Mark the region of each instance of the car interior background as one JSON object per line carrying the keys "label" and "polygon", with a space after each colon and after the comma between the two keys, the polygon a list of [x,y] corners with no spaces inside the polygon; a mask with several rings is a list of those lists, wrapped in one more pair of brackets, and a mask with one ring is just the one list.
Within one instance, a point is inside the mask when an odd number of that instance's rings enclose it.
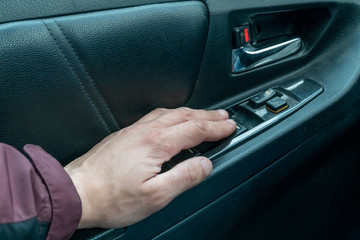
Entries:
{"label": "car interior background", "polygon": [[157,107],[174,108],[182,106],[210,109],[224,108],[237,123],[238,131],[228,138],[214,143],[205,143],[179,154],[162,167],[164,172],[186,158],[204,154],[213,161],[214,169],[212,175],[198,186],[184,193],[162,210],[137,224],[121,229],[83,229],[76,232],[72,239],[334,239],[360,239],[360,233],[360,136],[360,26],[360,2],[356,0],[242,0],[206,0],[202,1],[148,0],[97,1],[93,0],[33,0],[2,1],[0,11],[0,141],[12,145],[21,151],[26,143],[38,144],[64,165],[83,154],[109,134],[129,125]]}

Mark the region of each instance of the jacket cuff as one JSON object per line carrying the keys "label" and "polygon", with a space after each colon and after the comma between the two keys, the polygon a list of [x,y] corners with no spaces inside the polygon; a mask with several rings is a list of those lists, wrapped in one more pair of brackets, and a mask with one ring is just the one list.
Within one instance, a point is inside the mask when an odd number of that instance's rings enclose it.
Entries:
{"label": "jacket cuff", "polygon": [[32,160],[37,171],[47,187],[52,205],[52,218],[49,229],[47,239],[69,239],[75,231],[80,221],[82,212],[81,201],[77,191],[70,177],[58,161],[38,146],[29,144],[23,148]]}

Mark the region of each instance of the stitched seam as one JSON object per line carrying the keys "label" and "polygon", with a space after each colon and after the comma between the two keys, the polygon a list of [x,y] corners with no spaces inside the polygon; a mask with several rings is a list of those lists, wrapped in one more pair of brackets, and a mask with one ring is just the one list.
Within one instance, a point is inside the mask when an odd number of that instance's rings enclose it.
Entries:
{"label": "stitched seam", "polygon": [[120,129],[114,117],[102,95],[99,90],[89,72],[85,66],[84,62],[82,60],[79,56],[72,43],[69,39],[65,32],[63,30],[60,24],[55,20],[53,20],[56,24],[63,35],[69,44],[72,50],[79,62],[81,66],[85,72],[90,81],[91,85],[94,87],[95,91],[98,95],[100,100],[104,106],[110,117],[113,122],[118,130]]}
{"label": "stitched seam", "polygon": [[108,126],[103,117],[94,103],[83,84],[80,79],[77,73],[74,69],[71,63],[67,57],[59,43],[53,34],[51,30],[48,26],[44,21],[41,21],[45,26],[51,36],[55,42],[58,48],[67,62],[71,70],[75,76],[77,81],[79,82],[80,86],[91,104],[95,110],[97,116],[98,116],[108,132],[111,133],[111,132]]}

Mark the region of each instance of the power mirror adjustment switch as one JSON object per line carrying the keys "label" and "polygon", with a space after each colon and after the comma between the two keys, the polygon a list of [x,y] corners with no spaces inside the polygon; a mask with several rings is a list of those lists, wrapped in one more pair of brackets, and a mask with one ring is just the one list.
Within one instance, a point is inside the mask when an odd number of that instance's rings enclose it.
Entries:
{"label": "power mirror adjustment switch", "polygon": [[248,103],[249,106],[255,109],[258,108],[263,105],[272,98],[275,97],[276,93],[276,91],[272,89],[269,89],[265,91],[260,93],[255,96],[251,98],[250,99]]}
{"label": "power mirror adjustment switch", "polygon": [[288,105],[285,99],[278,97],[276,97],[266,102],[266,108],[272,112],[274,113],[278,113],[288,108]]}

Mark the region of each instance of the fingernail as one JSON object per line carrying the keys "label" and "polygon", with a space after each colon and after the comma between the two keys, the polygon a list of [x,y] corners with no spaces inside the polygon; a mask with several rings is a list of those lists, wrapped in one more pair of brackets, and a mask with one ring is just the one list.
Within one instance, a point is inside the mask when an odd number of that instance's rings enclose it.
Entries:
{"label": "fingernail", "polygon": [[210,161],[208,160],[202,159],[201,162],[201,164],[203,168],[207,178],[208,175],[209,176],[212,170],[212,165]]}
{"label": "fingernail", "polygon": [[224,116],[228,116],[228,114],[226,110],[220,109],[218,110],[217,110],[220,114]]}

